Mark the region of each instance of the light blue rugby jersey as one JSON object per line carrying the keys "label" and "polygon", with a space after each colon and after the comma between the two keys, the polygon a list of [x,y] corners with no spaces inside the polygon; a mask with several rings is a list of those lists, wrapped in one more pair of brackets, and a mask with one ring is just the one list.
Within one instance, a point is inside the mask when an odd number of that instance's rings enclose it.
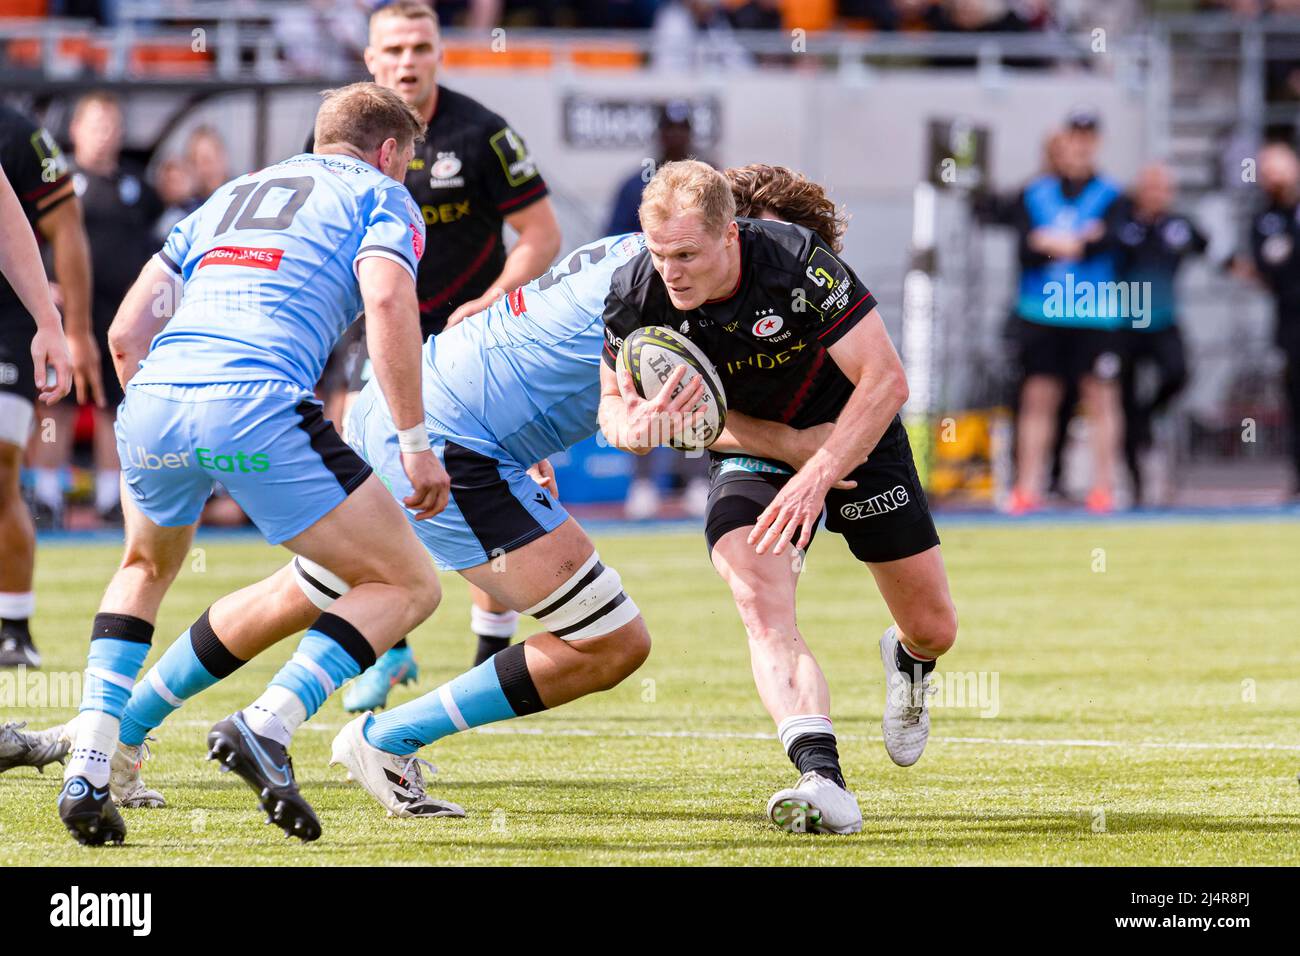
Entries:
{"label": "light blue rugby jersey", "polygon": [[597,431],[601,354],[604,344],[603,316],[613,274],[644,250],[644,237],[638,233],[599,239],[564,258],[554,269],[494,304],[491,308],[428,340],[424,349],[424,398],[427,414],[450,433],[497,444],[520,464],[529,465],[572,446]]}
{"label": "light blue rugby jersey", "polygon": [[402,264],[414,278],[425,238],[423,217],[404,186],[362,161],[343,155],[301,154],[225,184],[172,231],[156,259],[183,280],[184,290],[176,313],[155,340],[133,383],[198,384],[252,381],[285,381],[312,390],[337,339],[363,309],[355,268],[363,257],[382,256]]}

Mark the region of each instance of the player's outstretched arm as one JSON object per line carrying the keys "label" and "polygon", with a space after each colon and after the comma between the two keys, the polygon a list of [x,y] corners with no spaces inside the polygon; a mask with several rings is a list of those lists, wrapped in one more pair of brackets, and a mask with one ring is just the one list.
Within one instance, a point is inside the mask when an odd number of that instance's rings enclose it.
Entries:
{"label": "player's outstretched arm", "polygon": [[91,326],[90,302],[91,294],[91,273],[90,254],[79,201],[74,196],[61,201],[64,190],[73,190],[69,183],[41,202],[48,208],[47,212],[38,211],[37,226],[52,248],[54,274],[62,292],[64,325],[72,363],[73,376],[78,402],[91,401],[99,407],[104,407],[100,354]]}
{"label": "player's outstretched arm", "polygon": [[123,387],[137,371],[154,337],[161,332],[174,313],[178,304],[182,286],[178,278],[155,259],[151,259],[144,267],[122,301],[108,332],[108,341],[115,370]]}
{"label": "player's outstretched arm", "polygon": [[424,418],[421,382],[421,348],[418,301],[414,278],[405,267],[384,256],[370,256],[359,261],[357,271],[365,312],[367,343],[374,371],[396,427],[401,444],[403,466],[414,491],[404,502],[421,520],[436,515],[447,505],[450,487],[449,477],[430,449]]}
{"label": "player's outstretched arm", "polygon": [[906,400],[908,391],[904,369],[875,308],[828,349],[832,359],[855,387],[827,440],[775,497],[758,520],[748,539],[760,554],[771,548],[778,555],[791,541],[799,548],[806,547],[822,510],[826,492],[860,463],[865,461]]}
{"label": "player's outstretched arm", "polygon": [[[36,323],[37,331],[32,343],[35,378],[41,397],[47,404],[52,404],[65,396],[71,387],[70,360],[59,314],[54,303],[34,235],[28,230],[16,226],[27,218],[7,177],[0,169],[0,221],[13,225],[0,236],[0,270]],[[55,372],[55,382],[47,382],[47,367]]]}

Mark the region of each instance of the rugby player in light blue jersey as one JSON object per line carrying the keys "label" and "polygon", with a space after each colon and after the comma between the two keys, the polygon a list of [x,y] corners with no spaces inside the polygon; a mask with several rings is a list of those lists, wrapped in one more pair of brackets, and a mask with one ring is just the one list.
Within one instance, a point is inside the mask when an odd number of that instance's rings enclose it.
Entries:
{"label": "rugby player in light blue jersey", "polygon": [[[415,275],[424,240],[423,221],[401,181],[424,125],[395,93],[365,82],[327,93],[316,121],[314,154],[303,154],[228,183],[176,228],[127,294],[109,334],[120,379],[129,386],[116,423],[124,486],[126,552],[94,619],[82,703],[58,807],[63,823],[80,843],[122,842],[126,828],[110,796],[110,772],[124,710],[149,647],[159,605],[189,550],[203,504],[219,479],[268,540],[329,567],[353,588],[327,612],[314,617],[298,650],[254,704],[215,725],[207,740],[214,756],[253,786],[270,821],[306,841],[320,836],[319,822],[298,792],[287,751],[292,732],[342,683],[358,674],[433,611],[440,596],[438,581],[398,504],[324,418],[311,390],[335,341],[364,308],[379,386],[391,410],[399,449],[393,466],[404,482],[403,503],[423,519],[445,507],[450,483],[423,429]],[[241,626],[229,604],[201,615],[169,677],[178,694],[209,675],[224,676],[243,663],[221,642]]]}
{"label": "rugby player in light blue jersey", "polygon": [[[394,815],[426,817],[460,816],[463,808],[427,794],[416,753],[421,747],[469,727],[532,713],[616,685],[645,661],[650,645],[647,628],[615,571],[604,566],[587,534],[552,495],[553,479],[545,459],[596,432],[605,314],[614,274],[645,254],[644,237],[635,234],[598,240],[565,258],[551,272],[427,342],[424,348],[424,399],[429,440],[451,474],[451,504],[433,518],[410,517],[420,539],[441,568],[454,570],[504,604],[537,618],[544,629],[429,693],[375,717],[367,712],[347,725],[334,741],[333,757]],[[245,661],[300,630],[347,592],[347,585],[318,562],[299,558],[267,579],[219,600],[210,611],[224,621],[216,640],[231,660]],[[133,691],[122,724],[122,741],[112,783],[114,794],[127,806],[159,806],[163,795],[145,786],[140,774],[140,746],[148,733],[190,698],[224,675],[189,669],[197,631],[193,628],[166,652]],[[361,394],[349,421],[349,437],[399,499],[407,490],[391,406],[372,381]],[[714,447],[736,442],[730,429],[745,428],[747,450],[800,465],[815,453],[833,426],[797,429],[735,413]],[[666,442],[701,395],[698,385],[670,400],[679,372],[653,401],[640,401],[627,385],[629,432],[642,441],[656,428]],[[819,228],[825,224],[782,206],[773,197],[763,212]]]}

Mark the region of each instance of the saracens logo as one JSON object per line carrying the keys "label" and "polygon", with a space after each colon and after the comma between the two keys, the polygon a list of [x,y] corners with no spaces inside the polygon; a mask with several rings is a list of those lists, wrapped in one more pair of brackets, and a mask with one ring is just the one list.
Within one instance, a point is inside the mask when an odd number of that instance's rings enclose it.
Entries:
{"label": "saracens logo", "polygon": [[454,152],[440,152],[429,170],[429,184],[431,188],[459,188],[465,185],[465,178],[459,175],[462,169],[462,162]]}
{"label": "saracens logo", "polygon": [[758,338],[767,338],[775,335],[783,329],[784,321],[781,316],[773,314],[760,317],[752,326],[752,333]]}
{"label": "saracens logo", "polygon": [[908,504],[910,497],[906,488],[900,484],[893,488],[862,501],[847,503],[841,507],[841,516],[848,520],[856,520],[892,512]]}
{"label": "saracens logo", "polygon": [[447,179],[457,174],[462,168],[461,160],[452,152],[439,153],[437,160],[431,167],[430,175],[438,179]]}

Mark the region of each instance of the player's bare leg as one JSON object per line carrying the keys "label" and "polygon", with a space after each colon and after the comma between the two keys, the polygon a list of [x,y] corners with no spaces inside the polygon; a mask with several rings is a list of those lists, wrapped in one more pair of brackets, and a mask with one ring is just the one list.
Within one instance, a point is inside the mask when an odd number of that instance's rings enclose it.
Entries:
{"label": "player's bare leg", "polygon": [[391,813],[406,816],[458,816],[465,812],[457,805],[427,797],[416,753],[419,748],[458,731],[551,708],[616,685],[640,666],[649,653],[650,639],[640,612],[622,590],[618,574],[600,563],[593,544],[575,520],[570,519],[550,533],[491,562],[461,571],[464,577],[503,604],[536,616],[547,629],[511,646],[425,696],[375,716],[363,715],[345,727],[334,741],[332,762],[341,764]]}
{"label": "player's bare leg", "polygon": [[[164,794],[146,785],[141,776],[147,736],[188,699],[222,680],[263,651],[310,626],[324,608],[310,601],[293,562],[264,579],[219,599],[166,649],[161,657],[135,685],[121,719],[118,747],[111,760],[110,790],[113,799],[120,808],[153,808],[165,806]],[[44,731],[12,731],[28,753],[27,763],[37,767],[30,755],[39,755],[42,764],[60,760],[72,748],[79,722],[75,719]]]}
{"label": "player's bare leg", "polygon": [[94,421],[93,455],[96,475],[95,480],[95,508],[101,520],[116,525],[122,517],[120,480],[120,465],[114,429],[116,411],[111,408],[94,408]]}
{"label": "player's bare leg", "polygon": [[1119,382],[1090,375],[1081,379],[1080,394],[1089,423],[1089,432],[1093,469],[1093,482],[1087,500],[1088,509],[1101,514],[1113,510],[1113,490],[1115,470],[1122,442],[1123,416]]}
{"label": "player's bare leg", "polygon": [[63,481],[71,459],[74,427],[77,409],[70,399],[39,410],[38,417],[41,423],[30,444],[30,465],[34,476],[33,501],[36,526],[42,530],[58,530],[63,528],[65,510]]}
{"label": "player's bare leg", "polygon": [[192,543],[195,526],[160,527],[144,516],[127,496],[123,503],[126,542],[121,564],[108,585],[93,624],[83,695],[74,739],[59,800],[60,817],[77,841],[91,845],[124,840],[126,828],[109,794],[110,766],[118,744],[119,724],[138,672],[149,651],[156,617],[161,601],[178,573]]}
{"label": "player's bare leg", "polygon": [[471,629],[477,640],[474,664],[479,665],[496,653],[509,646],[517,628],[518,613],[506,604],[493,598],[488,592],[472,584],[470,586],[471,602]]}
{"label": "player's bare leg", "polygon": [[210,755],[222,768],[235,770],[257,793],[267,816],[289,834],[310,842],[320,835],[319,821],[299,792],[286,749],[294,732],[338,686],[374,663],[375,657],[433,613],[442,594],[433,568],[401,510],[376,476],[371,475],[346,499],[306,531],[285,542],[286,547],[310,561],[331,568],[351,588],[314,621],[292,659],[279,672],[263,694],[247,708],[215,724],[208,736]]}
{"label": "player's bare leg", "polygon": [[1040,507],[1047,464],[1055,433],[1057,411],[1061,403],[1064,389],[1062,383],[1054,377],[1042,375],[1032,375],[1025,382],[1022,389],[1019,415],[1016,423],[1017,441],[1016,454],[1017,474],[1010,509],[1013,513],[1024,513]]}
{"label": "player's bare leg", "polygon": [[936,660],[952,647],[957,634],[957,620],[939,545],[920,553],[900,560],[867,564],[895,622],[880,639],[880,653],[886,676],[886,695],[882,724],[885,747],[892,760],[900,766],[910,766],[920,758],[928,739],[930,720],[926,699]]}
{"label": "player's bare leg", "polygon": [[861,811],[843,779],[830,713],[830,696],[825,677],[797,627],[795,604],[801,561],[792,553],[759,555],[747,540],[751,527],[741,527],[724,534],[713,547],[711,560],[730,589],[748,636],[752,669],[760,698],[774,721],[785,752],[803,775],[795,788],[779,791],[768,803],[768,816],[785,829],[849,833],[861,830]]}
{"label": "player's bare leg", "polygon": [[18,444],[0,441],[0,551],[5,557],[0,563],[0,647],[0,667],[40,666],[40,658],[30,635],[29,620],[34,610],[33,580],[35,552],[35,534],[32,521],[20,492],[20,478],[23,450]]}

